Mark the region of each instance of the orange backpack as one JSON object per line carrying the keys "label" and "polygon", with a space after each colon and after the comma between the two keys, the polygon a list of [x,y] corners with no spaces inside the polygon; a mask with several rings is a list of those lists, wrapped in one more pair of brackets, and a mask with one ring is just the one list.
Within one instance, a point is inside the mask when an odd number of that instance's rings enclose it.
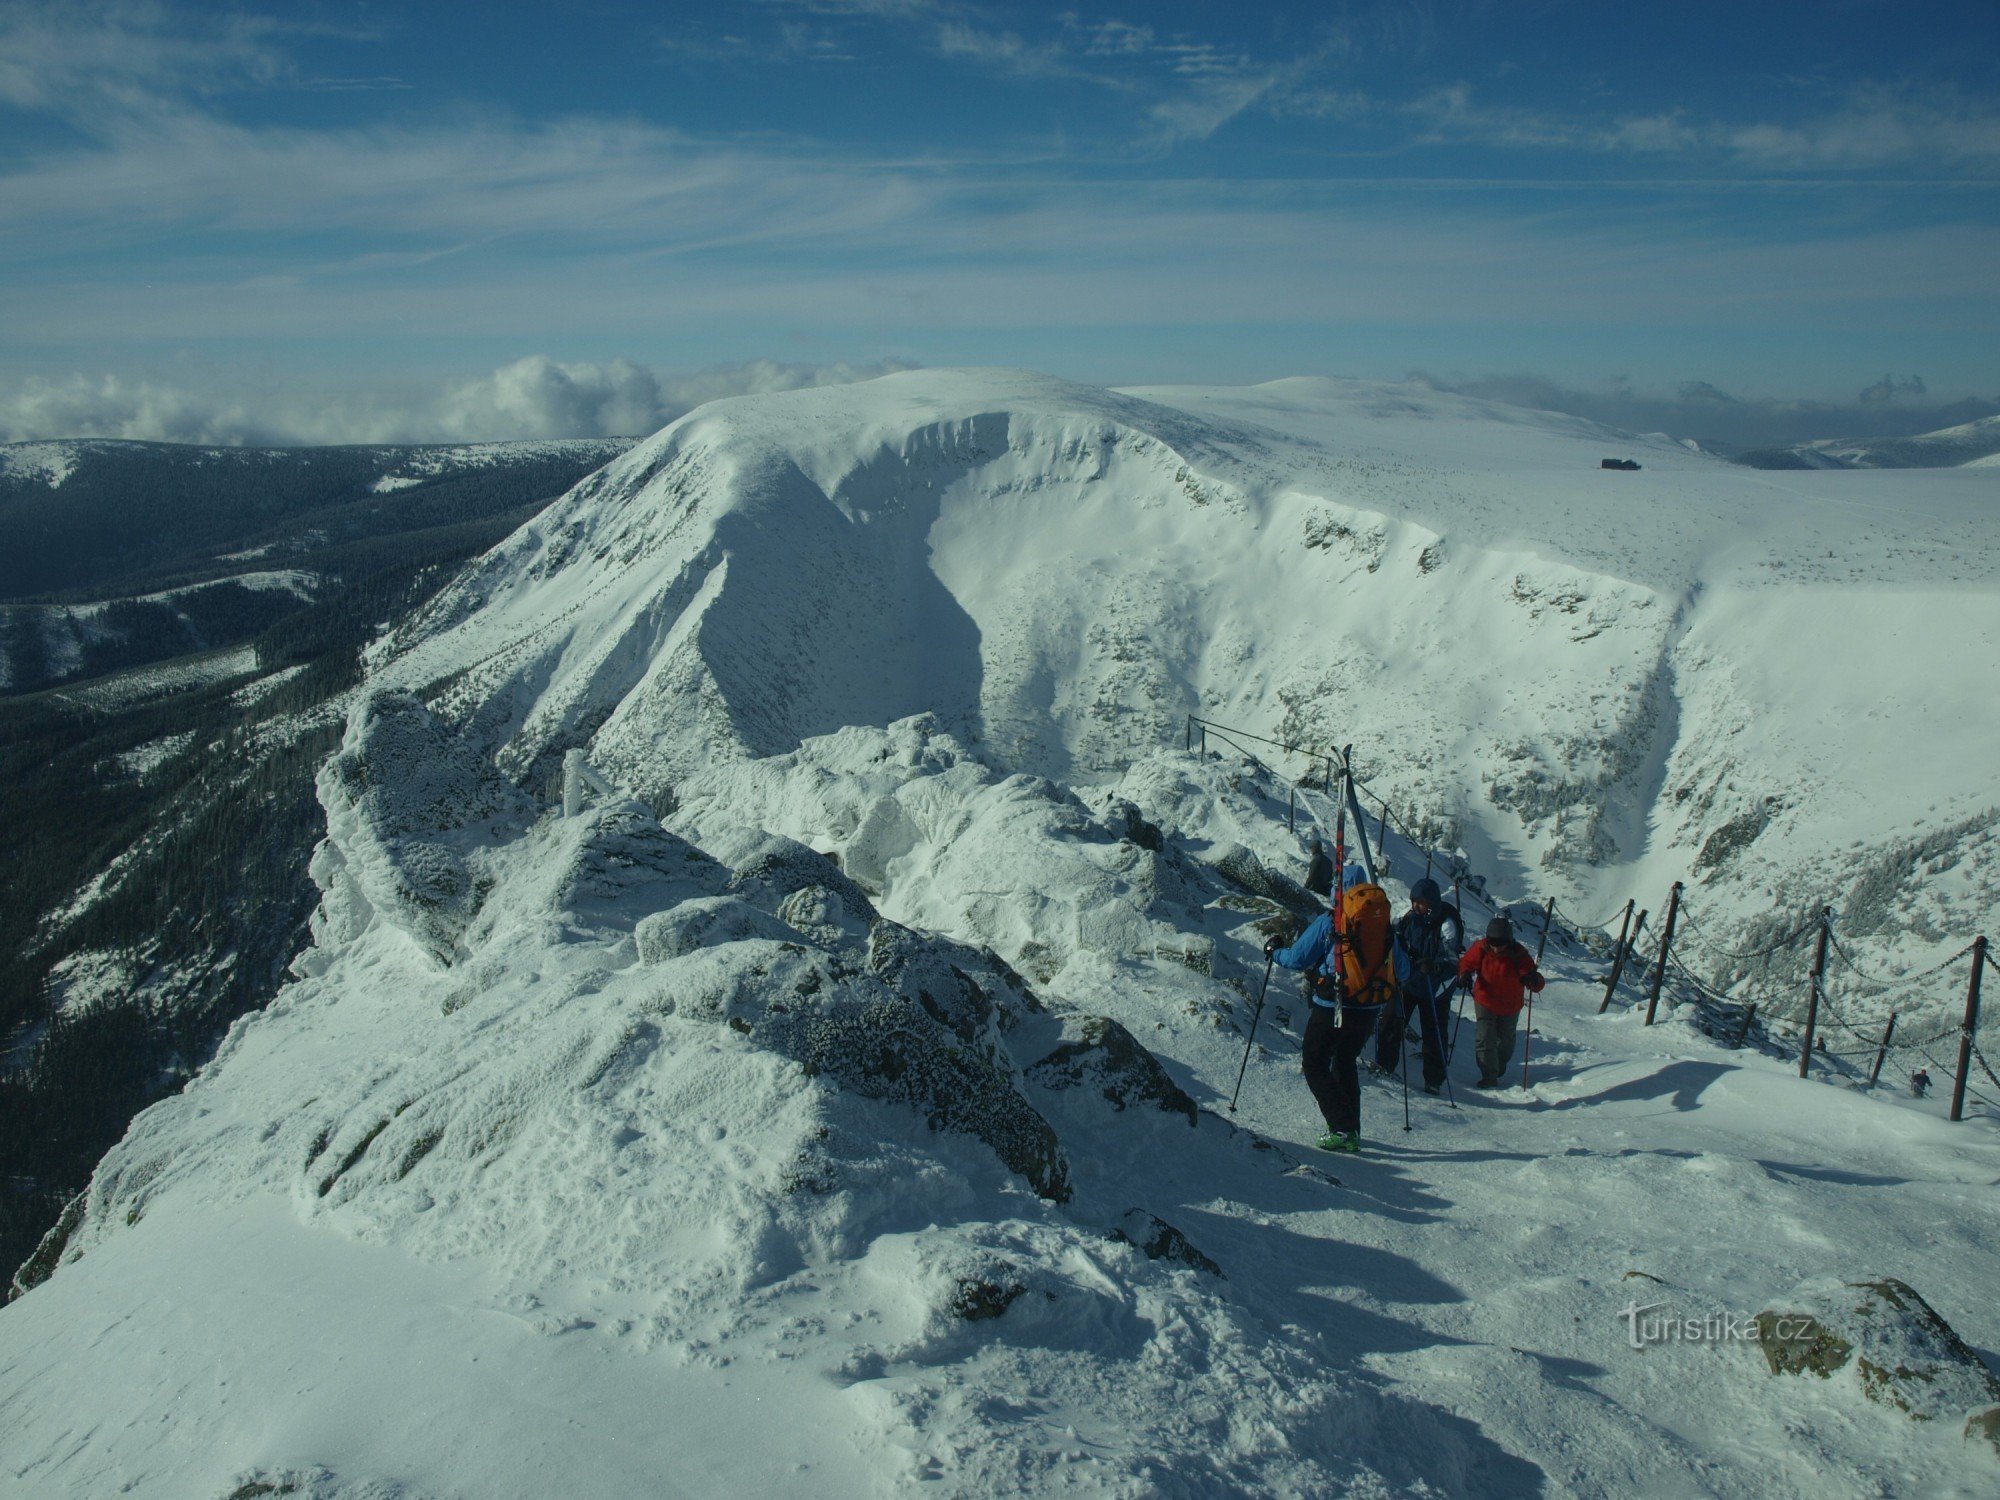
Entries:
{"label": "orange backpack", "polygon": [[[1395,998],[1391,912],[1388,897],[1378,884],[1360,883],[1345,887],[1335,919],[1336,946],[1340,967],[1340,997],[1345,1004],[1357,1006],[1380,1006]],[[1331,976],[1322,972],[1315,985],[1320,992],[1331,997]]]}

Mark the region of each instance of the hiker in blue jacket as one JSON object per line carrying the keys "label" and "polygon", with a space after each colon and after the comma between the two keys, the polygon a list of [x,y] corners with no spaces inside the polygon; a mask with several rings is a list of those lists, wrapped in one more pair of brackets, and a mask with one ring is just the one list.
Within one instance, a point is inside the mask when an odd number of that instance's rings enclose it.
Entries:
{"label": "hiker in blue jacket", "polygon": [[1383,1008],[1374,1062],[1377,1073],[1396,1072],[1407,1026],[1414,1022],[1419,1034],[1422,1051],[1422,1082],[1426,1093],[1437,1094],[1445,1080],[1444,1029],[1438,997],[1448,990],[1455,976],[1461,943],[1456,909],[1443,904],[1439,883],[1426,876],[1411,885],[1409,910],[1395,923],[1394,934],[1398,1000]]}
{"label": "hiker in blue jacket", "polygon": [[[1336,1009],[1331,971],[1335,963],[1336,941],[1334,913],[1330,910],[1318,916],[1289,948],[1271,938],[1265,945],[1267,957],[1280,967],[1307,974],[1310,1002],[1302,1046],[1302,1070],[1326,1126],[1316,1144],[1323,1150],[1354,1153],[1360,1149],[1360,1092],[1356,1061],[1377,1028],[1382,1005],[1363,1006],[1347,1003]],[[1343,889],[1366,879],[1359,866],[1351,866],[1343,876]]]}

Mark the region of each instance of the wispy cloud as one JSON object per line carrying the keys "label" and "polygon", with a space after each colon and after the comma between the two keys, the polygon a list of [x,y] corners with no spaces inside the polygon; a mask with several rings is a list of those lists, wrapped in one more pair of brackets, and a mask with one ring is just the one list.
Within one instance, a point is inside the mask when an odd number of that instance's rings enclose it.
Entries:
{"label": "wispy cloud", "polygon": [[317,79],[300,73],[291,48],[304,36],[328,34],[328,27],[236,11],[185,9],[150,0],[5,0],[0,5],[0,102],[61,116],[89,134],[133,117],[149,118],[231,90],[281,87],[314,88],[401,87],[399,79]]}
{"label": "wispy cloud", "polygon": [[1057,43],[1031,43],[1013,31],[984,28],[961,19],[948,19],[938,22],[932,35],[935,48],[942,57],[969,61],[993,72],[1024,78],[1082,78],[1088,76],[1067,49]]}
{"label": "wispy cloud", "polygon": [[258,234],[285,243],[333,232],[364,233],[378,250],[386,237],[420,235],[431,243],[526,241],[538,236],[572,246],[641,245],[662,253],[773,239],[808,242],[896,215],[905,192],[898,180],[810,159],[706,144],[644,124],[576,118],[532,126],[505,119],[463,119],[420,127],[341,132],[241,127],[208,117],[189,115],[117,131],[96,148],[56,151],[0,178],[0,229],[29,230],[0,247],[0,255],[18,262],[153,241],[164,235]]}
{"label": "wispy cloud", "polygon": [[1382,107],[1411,121],[1416,128],[1413,145],[1468,142],[1505,148],[1546,149],[1726,161],[1751,170],[1863,170],[1920,165],[1931,170],[2000,167],[2000,107],[1944,88],[1917,93],[1874,83],[1857,87],[1838,106],[1789,121],[1700,119],[1679,111],[1619,116],[1567,115],[1482,102],[1468,83],[1435,88],[1404,102],[1381,101]]}

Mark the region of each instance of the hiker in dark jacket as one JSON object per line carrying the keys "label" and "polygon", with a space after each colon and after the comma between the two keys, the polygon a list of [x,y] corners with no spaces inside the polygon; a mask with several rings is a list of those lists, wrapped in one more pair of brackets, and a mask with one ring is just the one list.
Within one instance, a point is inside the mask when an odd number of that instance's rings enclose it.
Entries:
{"label": "hiker in dark jacket", "polygon": [[1514,1050],[1519,1016],[1527,993],[1540,993],[1545,983],[1529,950],[1515,941],[1511,922],[1505,915],[1496,915],[1488,925],[1485,937],[1465,952],[1458,965],[1460,981],[1469,980],[1478,1014],[1474,1051],[1480,1074],[1476,1087],[1497,1087]]}
{"label": "hiker in dark jacket", "polygon": [[1334,913],[1330,910],[1316,918],[1291,947],[1281,946],[1275,937],[1266,943],[1266,954],[1277,966],[1307,974],[1309,1002],[1301,1053],[1303,1073],[1327,1128],[1316,1144],[1325,1151],[1359,1152],[1360,1146],[1360,1087],[1356,1061],[1378,1026],[1383,1005],[1336,1004],[1329,984],[1316,983],[1316,977],[1331,970],[1337,961]]}
{"label": "hiker in dark jacket", "polygon": [[1394,928],[1399,1002],[1384,1007],[1377,1039],[1375,1066],[1380,1073],[1397,1071],[1406,1029],[1413,1022],[1418,1031],[1422,1050],[1422,1082],[1426,1093],[1437,1094],[1445,1081],[1444,1035],[1441,996],[1448,992],[1455,976],[1460,942],[1456,910],[1445,905],[1437,881],[1425,876],[1411,886],[1410,907]]}
{"label": "hiker in dark jacket", "polygon": [[1332,885],[1332,863],[1325,851],[1321,839],[1316,835],[1309,840],[1309,863],[1304,885],[1306,890],[1323,901],[1331,897]]}

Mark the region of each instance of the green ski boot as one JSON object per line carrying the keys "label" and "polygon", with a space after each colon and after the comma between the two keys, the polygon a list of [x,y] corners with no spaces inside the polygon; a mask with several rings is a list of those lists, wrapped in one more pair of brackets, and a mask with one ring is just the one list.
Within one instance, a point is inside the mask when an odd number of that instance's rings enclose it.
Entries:
{"label": "green ski boot", "polygon": [[1319,1149],[1335,1153],[1358,1154],[1360,1147],[1359,1132],[1342,1133],[1329,1131],[1321,1135],[1316,1143]]}

